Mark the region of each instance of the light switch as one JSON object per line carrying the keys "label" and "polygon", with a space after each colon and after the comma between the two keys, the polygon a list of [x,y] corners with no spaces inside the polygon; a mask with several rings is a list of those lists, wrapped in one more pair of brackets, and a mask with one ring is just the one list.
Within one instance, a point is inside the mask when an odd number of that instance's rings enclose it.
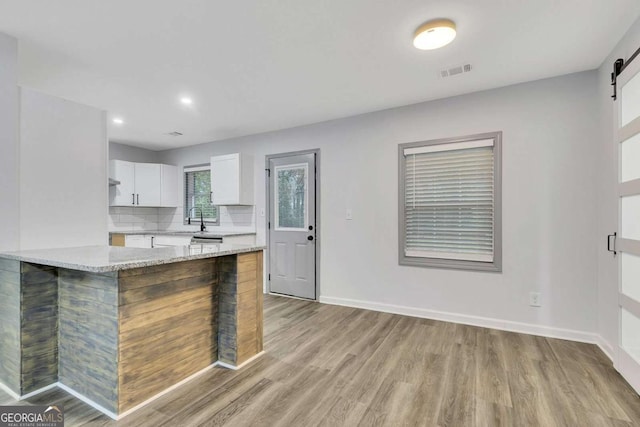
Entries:
{"label": "light switch", "polygon": [[353,218],[352,210],[351,209],[347,209],[346,212],[346,220],[352,220]]}
{"label": "light switch", "polygon": [[265,217],[265,210],[266,209],[262,208],[260,210],[260,215],[261,217]]}

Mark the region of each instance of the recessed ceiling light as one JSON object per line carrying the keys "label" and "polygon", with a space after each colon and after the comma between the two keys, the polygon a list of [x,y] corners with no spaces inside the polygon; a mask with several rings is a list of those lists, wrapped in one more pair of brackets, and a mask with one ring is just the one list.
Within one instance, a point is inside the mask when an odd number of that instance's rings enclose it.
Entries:
{"label": "recessed ceiling light", "polygon": [[124,120],[121,118],[117,117],[112,119],[112,122],[117,125],[121,125],[124,124]]}
{"label": "recessed ceiling light", "polygon": [[181,96],[180,101],[183,105],[189,106],[193,104],[193,99],[189,97],[182,97]]}
{"label": "recessed ceiling light", "polygon": [[442,47],[453,41],[456,36],[456,27],[454,22],[448,19],[439,19],[425,22],[415,31],[413,43],[416,48],[423,50],[430,50]]}

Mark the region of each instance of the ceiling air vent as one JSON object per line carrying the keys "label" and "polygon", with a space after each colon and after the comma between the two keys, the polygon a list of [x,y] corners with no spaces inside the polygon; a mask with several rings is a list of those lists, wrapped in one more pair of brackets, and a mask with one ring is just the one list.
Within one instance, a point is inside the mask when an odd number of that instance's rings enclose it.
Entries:
{"label": "ceiling air vent", "polygon": [[172,131],[174,132],[167,133],[167,135],[175,137],[181,136],[184,134],[176,131]]}
{"label": "ceiling air vent", "polygon": [[471,64],[465,64],[451,67],[439,71],[439,78],[445,78],[466,73],[471,72],[472,68]]}

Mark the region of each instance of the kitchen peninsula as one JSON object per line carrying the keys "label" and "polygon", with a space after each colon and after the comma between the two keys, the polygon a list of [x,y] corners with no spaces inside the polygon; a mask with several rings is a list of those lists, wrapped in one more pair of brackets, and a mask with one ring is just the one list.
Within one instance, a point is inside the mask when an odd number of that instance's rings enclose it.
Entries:
{"label": "kitchen peninsula", "polygon": [[232,368],[238,368],[262,352],[263,246],[220,244],[208,245],[208,250],[190,246],[147,249],[101,246],[0,253],[0,383],[15,396],[25,396],[56,385],[83,399],[113,418],[119,418],[152,398],[217,363]]}

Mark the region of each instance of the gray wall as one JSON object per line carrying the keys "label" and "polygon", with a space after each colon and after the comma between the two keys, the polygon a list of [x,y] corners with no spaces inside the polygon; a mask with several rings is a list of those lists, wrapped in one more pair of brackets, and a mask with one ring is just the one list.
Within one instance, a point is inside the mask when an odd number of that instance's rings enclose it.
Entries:
{"label": "gray wall", "polygon": [[[207,162],[210,155],[240,152],[254,153],[256,213],[265,207],[264,155],[315,148],[321,149],[321,278],[320,301],[352,305],[511,329],[590,340],[597,327],[596,306],[596,244],[600,238],[594,232],[597,223],[595,185],[600,130],[596,71],[571,75],[291,129],[161,152],[160,161],[180,166]],[[397,144],[407,142],[497,131],[503,130],[503,274],[496,274],[398,266],[397,259]],[[528,305],[530,291],[541,291],[542,307],[534,309]],[[265,241],[265,218],[258,216],[258,239]],[[345,220],[346,209],[353,209],[353,221]]]}
{"label": "gray wall", "polygon": [[159,158],[158,152],[113,142],[109,142],[109,160],[122,160],[141,163],[157,163]]}
{"label": "gray wall", "polygon": [[631,28],[598,70],[598,105],[601,131],[599,135],[598,154],[598,180],[597,184],[598,206],[597,248],[598,260],[598,312],[599,325],[598,333],[603,339],[611,355],[618,343],[618,258],[614,258],[611,253],[607,252],[605,243],[606,235],[611,234],[618,229],[617,193],[618,173],[618,145],[614,139],[614,110],[615,104],[611,98],[612,90],[610,83],[610,77],[615,59],[619,58],[628,59],[640,46],[640,19]]}
{"label": "gray wall", "polygon": [[19,208],[20,196],[18,170],[19,149],[18,144],[18,108],[19,104],[17,80],[17,40],[0,32],[0,250],[19,250],[19,230],[20,213]]}

